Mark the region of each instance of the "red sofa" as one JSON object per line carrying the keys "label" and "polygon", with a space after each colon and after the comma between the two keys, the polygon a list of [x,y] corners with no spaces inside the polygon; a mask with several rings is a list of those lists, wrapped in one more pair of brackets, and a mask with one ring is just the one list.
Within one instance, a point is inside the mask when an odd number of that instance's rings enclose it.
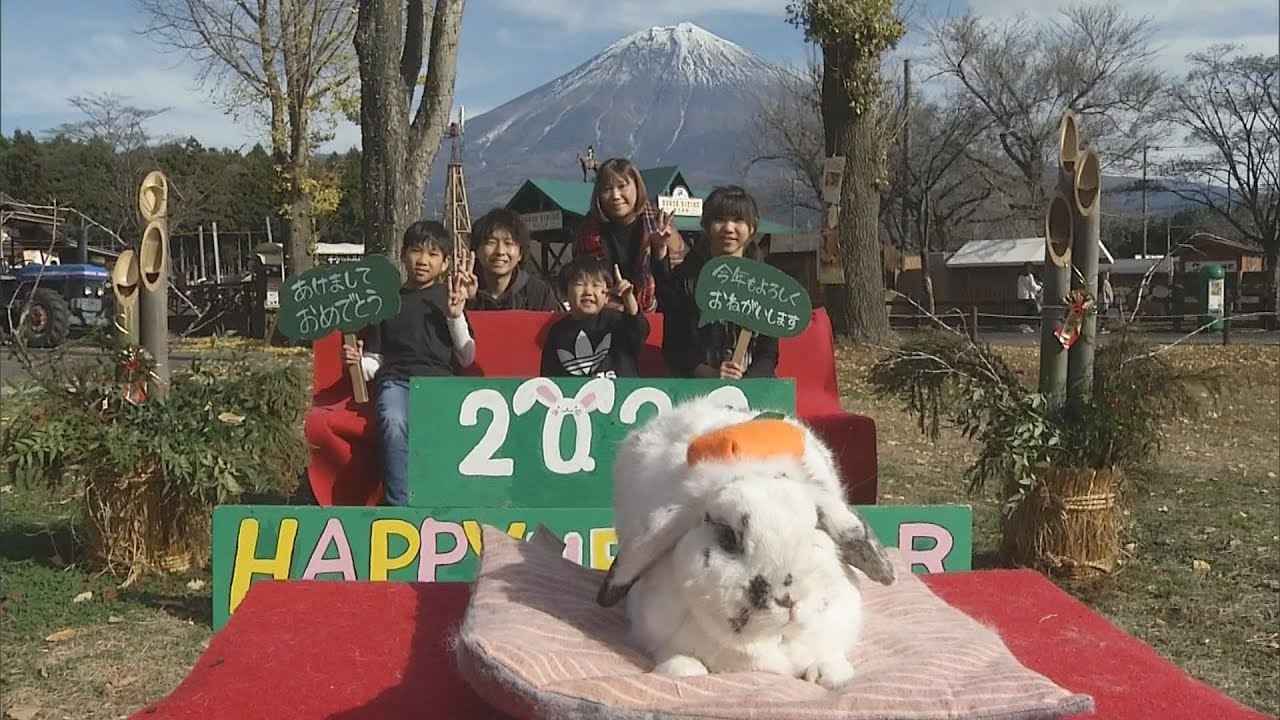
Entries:
{"label": "red sofa", "polygon": [[[382,497],[381,453],[372,420],[373,404],[355,405],[348,375],[341,361],[341,336],[336,332],[313,343],[314,357],[313,405],[306,416],[305,435],[311,450],[308,472],[311,489],[320,505],[375,505]],[[852,503],[875,504],[877,495],[876,424],[868,417],[846,413],[841,408],[836,381],[833,339],[829,316],[820,308],[803,334],[781,340],[778,376],[796,379],[797,411],[832,448],[837,456]],[[532,377],[539,372],[542,343],[556,315],[544,312],[518,311],[469,312],[477,347],[477,359],[467,374],[492,377]],[[643,376],[661,377],[669,374],[660,352],[663,324],[661,315],[649,315],[651,332],[639,362]]]}

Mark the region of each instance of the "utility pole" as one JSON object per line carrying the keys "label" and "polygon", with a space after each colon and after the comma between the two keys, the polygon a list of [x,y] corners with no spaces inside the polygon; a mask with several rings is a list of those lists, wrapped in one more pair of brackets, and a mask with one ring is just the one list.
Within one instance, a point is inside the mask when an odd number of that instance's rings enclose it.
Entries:
{"label": "utility pole", "polygon": [[910,65],[910,58],[903,58],[903,110],[902,153],[902,184],[901,211],[902,245],[904,250],[912,247],[909,217],[909,205],[907,197],[911,189],[910,154],[911,97]]}
{"label": "utility pole", "polygon": [[1148,179],[1147,171],[1148,155],[1148,146],[1144,141],[1143,148],[1142,175],[1142,219],[1143,223],[1142,242],[1143,255],[1145,259],[1148,255]]}

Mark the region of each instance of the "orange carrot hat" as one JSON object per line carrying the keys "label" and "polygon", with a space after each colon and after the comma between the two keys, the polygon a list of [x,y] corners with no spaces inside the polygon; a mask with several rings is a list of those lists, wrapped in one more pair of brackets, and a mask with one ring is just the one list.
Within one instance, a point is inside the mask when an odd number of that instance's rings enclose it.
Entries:
{"label": "orange carrot hat", "polygon": [[716,461],[725,462],[737,460],[782,457],[802,458],[805,450],[805,436],[803,430],[793,423],[773,418],[757,418],[700,435],[691,442],[687,451],[687,463],[692,465],[705,461]]}

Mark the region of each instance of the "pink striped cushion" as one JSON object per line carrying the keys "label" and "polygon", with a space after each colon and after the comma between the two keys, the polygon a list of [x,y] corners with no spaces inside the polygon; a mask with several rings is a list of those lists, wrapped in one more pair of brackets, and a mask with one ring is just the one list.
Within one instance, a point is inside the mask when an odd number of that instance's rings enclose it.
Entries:
{"label": "pink striped cushion", "polygon": [[493,527],[484,527],[482,564],[455,648],[461,674],[488,703],[516,718],[594,718],[611,720],[696,718],[771,719],[848,719],[1057,718],[1093,709],[1092,698],[1070,692],[1018,663],[996,634],[934,596],[891,549],[900,579],[890,587],[864,583],[866,621],[863,639],[851,657],[858,675],[837,693],[799,679],[763,672],[729,673],[687,678],[650,674],[651,660],[627,644],[625,616],[620,608],[600,608],[594,598],[603,574],[561,559],[559,541],[541,529],[530,543],[519,543]]}

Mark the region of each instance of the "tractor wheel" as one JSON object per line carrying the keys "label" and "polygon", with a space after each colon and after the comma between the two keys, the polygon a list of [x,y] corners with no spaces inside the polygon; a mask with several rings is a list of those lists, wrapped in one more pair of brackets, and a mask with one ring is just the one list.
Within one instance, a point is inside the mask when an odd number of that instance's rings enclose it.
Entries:
{"label": "tractor wheel", "polygon": [[27,344],[32,347],[49,348],[56,347],[66,340],[69,331],[70,319],[70,309],[66,300],[56,291],[46,288],[39,288],[33,293],[29,311],[23,323],[22,334]]}

